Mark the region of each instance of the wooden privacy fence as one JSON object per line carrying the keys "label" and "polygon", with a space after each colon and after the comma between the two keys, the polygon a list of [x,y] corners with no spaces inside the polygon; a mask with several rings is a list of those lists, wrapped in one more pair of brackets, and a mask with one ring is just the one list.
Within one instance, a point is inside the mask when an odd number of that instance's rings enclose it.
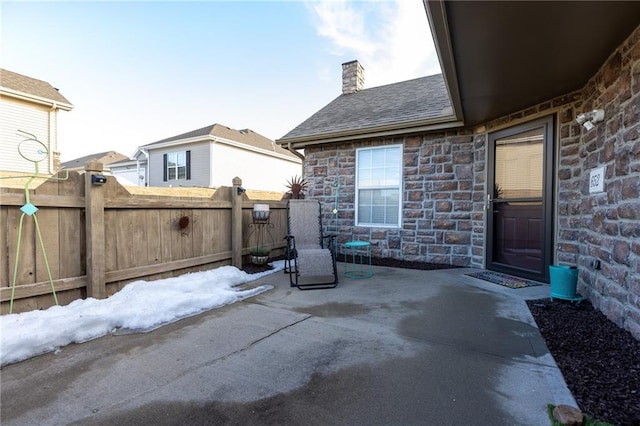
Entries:
{"label": "wooden privacy fence", "polygon": [[272,256],[282,254],[285,246],[283,238],[286,233],[286,201],[265,197],[272,194],[261,193],[264,199],[250,198],[255,192],[242,192],[240,178],[235,178],[231,187],[222,187],[215,190],[206,188],[129,188],[131,192],[110,176],[104,184],[92,184],[92,176],[100,174],[103,166],[99,163],[89,163],[83,172],[70,172],[65,180],[60,174],[29,191],[30,202],[39,209],[31,216],[25,214],[20,225],[26,198],[24,189],[0,188],[0,307],[3,314],[8,312],[15,272],[13,313],[46,308],[55,304],[46,264],[49,269],[59,303],[66,304],[76,299],[88,297],[103,298],[113,294],[132,281],[160,279],[231,264],[240,268],[244,256],[256,243],[251,231],[253,205],[258,203],[270,205],[270,226],[264,244],[272,249]]}

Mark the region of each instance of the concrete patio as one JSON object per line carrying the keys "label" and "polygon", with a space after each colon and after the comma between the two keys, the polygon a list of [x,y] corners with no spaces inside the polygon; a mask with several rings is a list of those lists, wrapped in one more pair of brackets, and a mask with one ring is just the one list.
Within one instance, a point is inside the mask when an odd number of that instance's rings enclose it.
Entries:
{"label": "concrete patio", "polygon": [[372,279],[354,280],[341,277],[337,289],[304,291],[290,288],[287,276],[279,272],[251,284],[272,284],[274,289],[251,299],[192,317],[144,334],[112,335],[3,368],[1,372],[1,421],[3,425],[114,424],[194,424],[415,425],[419,424],[458,425],[548,425],[547,403],[576,405],[543,341],[524,301],[548,296],[548,285],[514,290],[463,275],[470,269],[425,271],[375,267]]}

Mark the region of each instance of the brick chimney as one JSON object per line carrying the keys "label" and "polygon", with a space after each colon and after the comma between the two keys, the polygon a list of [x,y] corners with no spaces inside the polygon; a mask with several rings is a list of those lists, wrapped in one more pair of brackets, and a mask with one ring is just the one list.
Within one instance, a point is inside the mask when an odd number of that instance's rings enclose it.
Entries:
{"label": "brick chimney", "polygon": [[364,89],[364,69],[358,61],[356,60],[348,62],[342,64],[342,94],[348,94],[354,93]]}

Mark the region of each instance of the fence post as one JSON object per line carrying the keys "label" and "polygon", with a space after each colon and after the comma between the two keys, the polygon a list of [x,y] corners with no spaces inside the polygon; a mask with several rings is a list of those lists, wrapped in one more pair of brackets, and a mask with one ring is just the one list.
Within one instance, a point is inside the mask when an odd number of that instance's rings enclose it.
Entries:
{"label": "fence post", "polygon": [[101,174],[103,170],[102,163],[95,161],[90,161],[85,166],[85,201],[86,243],[86,265],[87,287],[87,297],[91,297],[99,299],[106,298],[105,267],[105,240],[104,199],[104,189],[102,183],[93,183],[92,176]]}
{"label": "fence post", "polygon": [[231,202],[232,207],[231,216],[231,234],[232,256],[232,265],[238,268],[242,268],[242,251],[243,247],[242,236],[242,201],[244,190],[241,186],[243,181],[238,177],[232,179]]}

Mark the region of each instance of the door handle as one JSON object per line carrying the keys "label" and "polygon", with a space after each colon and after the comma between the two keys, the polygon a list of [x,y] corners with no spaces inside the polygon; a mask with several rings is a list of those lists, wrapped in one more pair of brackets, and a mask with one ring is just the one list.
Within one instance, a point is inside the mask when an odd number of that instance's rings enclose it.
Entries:
{"label": "door handle", "polygon": [[485,211],[489,211],[490,209],[494,212],[492,213],[499,213],[499,210],[493,210],[493,204],[495,201],[491,194],[487,194],[486,198],[485,207]]}

